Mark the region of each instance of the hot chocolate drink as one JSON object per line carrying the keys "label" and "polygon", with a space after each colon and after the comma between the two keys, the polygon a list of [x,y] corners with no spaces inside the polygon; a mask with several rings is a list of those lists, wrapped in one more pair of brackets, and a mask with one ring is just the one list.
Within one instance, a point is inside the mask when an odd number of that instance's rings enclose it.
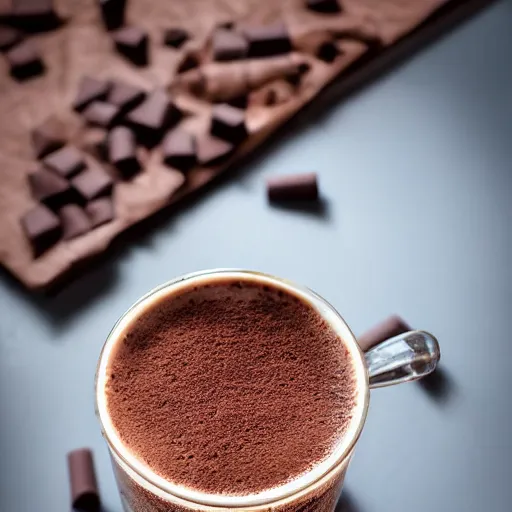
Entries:
{"label": "hot chocolate drink", "polygon": [[130,317],[117,337],[109,355],[104,388],[106,407],[114,430],[128,452],[142,464],[168,482],[204,493],[231,496],[246,496],[282,486],[300,477],[328,458],[340,443],[349,427],[359,399],[355,365],[350,352],[338,332],[312,304],[283,285],[269,283],[252,276],[217,275],[198,283],[177,285],[149,300]]}

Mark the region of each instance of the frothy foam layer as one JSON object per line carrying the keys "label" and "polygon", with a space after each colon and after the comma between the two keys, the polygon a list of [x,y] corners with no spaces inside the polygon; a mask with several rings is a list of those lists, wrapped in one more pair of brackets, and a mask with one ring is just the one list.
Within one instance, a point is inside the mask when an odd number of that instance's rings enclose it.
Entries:
{"label": "frothy foam layer", "polygon": [[106,391],[107,406],[113,425],[125,446],[156,473],[171,482],[206,493],[232,495],[246,495],[277,487],[300,476],[327,457],[342,438],[350,422],[357,398],[355,373],[351,357],[339,336],[314,308],[298,297],[273,286],[264,286],[253,279],[240,281],[224,277],[210,279],[207,286],[183,288],[171,292],[131,321],[119,338],[109,363]]}

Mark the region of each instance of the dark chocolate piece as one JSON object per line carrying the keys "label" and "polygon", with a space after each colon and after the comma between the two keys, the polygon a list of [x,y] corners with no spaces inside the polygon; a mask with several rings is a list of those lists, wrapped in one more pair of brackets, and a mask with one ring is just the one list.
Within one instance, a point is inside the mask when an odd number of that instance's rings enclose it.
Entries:
{"label": "dark chocolate piece", "polygon": [[257,27],[244,27],[243,32],[249,42],[249,46],[248,57],[265,57],[287,53],[291,51],[292,47],[289,35],[286,26],[282,23],[271,24]]}
{"label": "dark chocolate piece", "polygon": [[12,0],[12,6],[10,22],[14,25],[27,31],[36,32],[51,30],[57,27],[60,23],[59,18],[54,8],[53,0]]}
{"label": "dark chocolate piece", "polygon": [[183,73],[192,69],[199,68],[200,62],[197,56],[193,53],[185,53],[185,54],[179,63],[177,67],[177,73]]}
{"label": "dark chocolate piece", "polygon": [[316,55],[319,59],[325,61],[323,62],[331,63],[335,60],[338,55],[340,55],[340,51],[336,45],[332,42],[325,42],[321,44],[317,50]]}
{"label": "dark chocolate piece", "polygon": [[66,128],[63,123],[54,117],[50,117],[31,132],[32,143],[36,157],[39,159],[61,148],[66,142]]}
{"label": "dark chocolate piece", "polygon": [[121,82],[114,82],[107,97],[107,102],[118,107],[120,115],[124,115],[125,114],[140,104],[145,99],[145,91],[137,87]]}
{"label": "dark chocolate piece", "polygon": [[318,195],[317,173],[305,173],[303,174],[298,174],[272,177],[267,180],[267,193],[270,201],[317,201]]}
{"label": "dark chocolate piece", "polygon": [[32,246],[34,257],[38,257],[40,255],[56,243],[59,239],[61,235],[61,225],[58,217],[53,212],[43,205],[38,205],[24,215],[21,219],[22,227]]}
{"label": "dark chocolate piece", "polygon": [[67,456],[71,496],[71,506],[74,510],[78,510],[86,512],[97,512],[100,506],[100,501],[91,449],[84,448],[69,452]]}
{"label": "dark chocolate piece", "polygon": [[126,0],[99,0],[102,18],[105,26],[108,31],[115,30],[119,28],[124,25],[125,9],[126,4]]}
{"label": "dark chocolate piece", "polygon": [[80,152],[75,148],[71,146],[66,146],[49,154],[43,159],[43,163],[52,170],[64,178],[70,178],[85,168],[85,162]]}
{"label": "dark chocolate piece", "polygon": [[247,131],[245,121],[245,111],[244,111],[226,103],[215,105],[212,110],[211,134],[215,136],[228,141],[234,144],[237,144],[244,140],[247,136]]}
{"label": "dark chocolate piece", "polygon": [[62,226],[62,238],[65,240],[69,240],[85,234],[91,230],[91,223],[84,210],[79,206],[75,204],[70,204],[63,207],[58,211]]}
{"label": "dark chocolate piece", "polygon": [[124,177],[127,178],[132,176],[140,171],[141,166],[136,154],[136,149],[135,136],[131,130],[124,126],[120,126],[113,129],[108,136],[108,150],[109,160]]}
{"label": "dark chocolate piece", "polygon": [[126,119],[128,123],[133,129],[136,135],[138,142],[148,147],[152,147],[160,141],[166,130],[178,121],[181,117],[180,111],[174,106],[166,92],[158,89],[147,96],[143,103],[129,113]]}
{"label": "dark chocolate piece", "polygon": [[68,181],[60,176],[46,169],[42,168],[28,175],[29,187],[34,198],[54,210],[73,201],[75,198],[73,191]]}
{"label": "dark chocolate piece", "polygon": [[179,48],[189,39],[189,35],[187,31],[181,28],[170,28],[165,31],[164,36],[164,44],[171,47],[175,48]]}
{"label": "dark chocolate piece", "polygon": [[211,166],[219,164],[225,161],[233,154],[235,147],[234,145],[226,141],[210,135],[206,134],[196,139],[196,149],[197,159],[200,165],[207,166]]}
{"label": "dark chocolate piece", "polygon": [[82,114],[84,118],[89,124],[105,128],[109,128],[116,124],[120,116],[118,107],[109,103],[101,101],[94,101],[86,107]]}
{"label": "dark chocolate piece", "polygon": [[103,197],[90,202],[86,205],[85,210],[88,216],[91,223],[92,228],[94,228],[109,222],[114,219],[114,207],[112,199],[109,197]]}
{"label": "dark chocolate piece", "polygon": [[120,53],[134,64],[138,66],[146,66],[148,63],[148,34],[139,27],[131,26],[129,27],[125,27],[120,29],[113,34],[113,39],[119,53]]}
{"label": "dark chocolate piece", "polygon": [[411,328],[403,319],[396,315],[392,315],[358,337],[358,343],[363,351],[367,351],[380,343],[388,339],[411,330]]}
{"label": "dark chocolate piece", "polygon": [[0,51],[7,51],[20,42],[23,38],[23,34],[18,30],[14,28],[5,26],[0,26]]}
{"label": "dark chocolate piece", "polygon": [[83,111],[88,105],[94,101],[101,101],[105,100],[110,89],[111,85],[106,81],[102,80],[98,80],[88,76],[84,76],[80,82],[77,95],[73,103],[73,108],[79,112]]}
{"label": "dark chocolate piece", "polygon": [[71,180],[71,183],[73,187],[86,202],[97,198],[101,196],[110,194],[113,186],[113,179],[103,169],[98,167],[99,168],[90,168],[83,171]]}
{"label": "dark chocolate piece", "polygon": [[221,61],[226,61],[237,60],[246,58],[248,54],[249,44],[246,38],[241,34],[231,30],[219,29],[214,32],[212,42],[213,54],[214,60]]}
{"label": "dark chocolate piece", "polygon": [[190,134],[181,130],[176,130],[168,133],[163,140],[162,145],[163,159],[166,164],[182,171],[188,170],[194,166],[196,162],[196,157],[194,137]]}
{"label": "dark chocolate piece", "polygon": [[6,56],[10,66],[10,72],[13,77],[19,80],[24,80],[41,74],[44,70],[44,65],[38,52],[36,47],[32,41],[26,40],[11,48],[6,54]]}
{"label": "dark chocolate piece", "polygon": [[337,13],[341,11],[341,8],[338,0],[306,0],[306,4],[307,8],[316,12],[325,13]]}

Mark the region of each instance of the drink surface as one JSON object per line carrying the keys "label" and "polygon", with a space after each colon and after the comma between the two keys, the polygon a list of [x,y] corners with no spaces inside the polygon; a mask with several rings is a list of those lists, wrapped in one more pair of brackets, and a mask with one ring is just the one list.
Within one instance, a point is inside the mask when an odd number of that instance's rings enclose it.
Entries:
{"label": "drink surface", "polygon": [[238,496],[253,494],[277,487],[296,479],[327,458],[340,442],[349,426],[358,400],[354,363],[340,336],[312,305],[284,288],[261,283],[255,278],[235,279],[220,275],[200,285],[175,288],[132,318],[117,339],[107,367],[106,404],[113,426],[126,449],[158,475],[173,483],[205,493]]}

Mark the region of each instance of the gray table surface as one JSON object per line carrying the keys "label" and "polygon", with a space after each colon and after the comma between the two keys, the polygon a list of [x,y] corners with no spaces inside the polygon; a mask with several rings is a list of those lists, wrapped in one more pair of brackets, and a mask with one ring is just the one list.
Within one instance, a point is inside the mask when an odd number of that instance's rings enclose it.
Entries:
{"label": "gray table surface", "polygon": [[[512,289],[512,1],[498,2],[377,81],[271,148],[238,174],[97,267],[52,299],[34,299],[5,277],[0,282],[0,512],[60,511],[69,509],[65,452],[86,445],[94,450],[106,511],[119,512],[121,508],[106,449],[94,414],[93,377],[100,348],[113,323],[137,298],[159,283],[186,272],[213,267],[241,267],[262,270],[307,284],[333,302],[357,334],[394,311],[401,314],[416,327],[435,332],[442,346],[442,378],[429,386],[410,384],[373,392],[369,417],[346,481],[347,498],[344,509],[352,512],[399,511],[508,511],[512,502],[511,465],[512,400],[510,396]],[[318,170],[327,207],[320,213],[269,208],[264,195],[264,177],[276,173]]]}

